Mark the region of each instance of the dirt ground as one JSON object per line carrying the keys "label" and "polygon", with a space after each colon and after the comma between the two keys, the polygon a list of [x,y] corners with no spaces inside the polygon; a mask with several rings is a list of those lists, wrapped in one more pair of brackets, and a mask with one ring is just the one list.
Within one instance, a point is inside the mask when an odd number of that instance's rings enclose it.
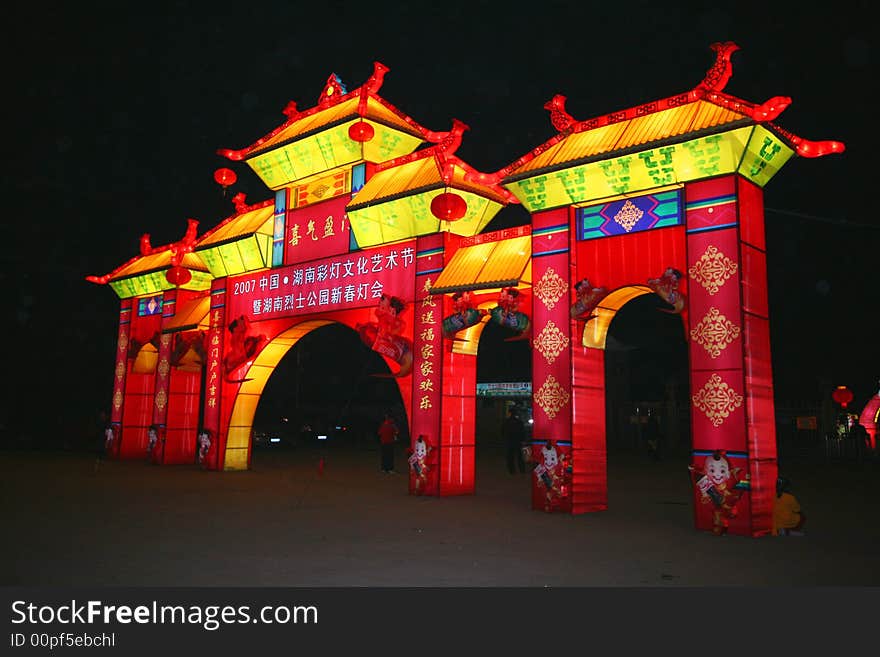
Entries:
{"label": "dirt ground", "polygon": [[[192,466],[155,467],[142,462],[102,462],[96,470],[94,457],[84,453],[7,451],[0,455],[4,525],[0,585],[71,586],[500,587],[877,586],[880,582],[880,516],[876,509],[880,466],[875,462],[833,463],[808,457],[785,465],[809,520],[806,537],[716,537],[694,529],[689,478],[684,457],[667,458],[657,464],[637,455],[609,456],[609,510],[577,516],[544,513],[530,509],[528,475],[507,475],[500,450],[489,447],[478,452],[476,494],[449,498],[409,497],[404,476],[379,473],[378,450],[339,448],[327,450],[324,473],[318,474],[319,451],[306,449],[255,453],[252,471],[210,474]],[[395,462],[402,473],[406,464],[401,449]]]}

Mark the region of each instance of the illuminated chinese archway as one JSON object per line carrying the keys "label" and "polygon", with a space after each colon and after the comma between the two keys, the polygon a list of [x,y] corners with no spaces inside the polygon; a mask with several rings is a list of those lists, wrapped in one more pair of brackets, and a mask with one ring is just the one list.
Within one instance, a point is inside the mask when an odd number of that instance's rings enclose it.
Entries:
{"label": "illuminated chinese archway", "polygon": [[[762,189],[792,156],[815,157],[844,151],[840,142],[812,142],[785,131],[774,122],[791,101],[777,96],[759,105],[726,94],[735,43],[713,44],[717,60],[697,87],[680,94],[581,122],[567,113],[562,95],[544,105],[558,134],[495,174],[480,173],[455,155],[468,126],[453,118],[450,131],[428,131],[378,95],[387,68],[378,62],[366,83],[349,93],[337,75],[330,75],[314,107],[301,111],[291,101],[283,124],[248,147],[218,151],[231,162],[245,162],[275,196],[254,204],[235,194],[235,213],[199,237],[191,219],[182,240],[155,248],[144,234],[139,254],[109,274],[88,279],[111,287],[121,299],[113,397],[111,454],[119,458],[147,458],[156,463],[193,462],[198,426],[213,437],[205,468],[235,470],[248,468],[253,415],[267,378],[287,350],[307,332],[332,321],[350,326],[387,362],[401,392],[414,441],[422,436],[431,454],[413,464],[409,490],[420,494],[455,495],[474,492],[476,350],[484,322],[494,321],[532,345],[533,508],[574,514],[607,509],[604,345],[614,315],[634,297],[656,293],[665,303],[662,309],[682,318],[689,346],[695,523],[699,529],[758,536],[770,532],[776,453]],[[529,226],[484,233],[499,209],[517,201],[532,215]]]}

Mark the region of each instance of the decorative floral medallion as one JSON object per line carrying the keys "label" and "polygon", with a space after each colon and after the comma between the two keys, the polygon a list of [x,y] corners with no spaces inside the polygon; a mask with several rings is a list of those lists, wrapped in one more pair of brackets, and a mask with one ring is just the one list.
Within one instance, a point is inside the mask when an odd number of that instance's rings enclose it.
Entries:
{"label": "decorative floral medallion", "polygon": [[740,328],[732,322],[715,307],[710,307],[706,314],[690,332],[692,339],[699,344],[703,346],[713,359],[718,357],[724,349],[740,336]]}
{"label": "decorative floral medallion", "polygon": [[128,342],[127,334],[123,332],[120,334],[118,342],[118,349],[120,352],[124,352],[127,346]]}
{"label": "decorative floral medallion", "polygon": [[167,376],[170,369],[170,365],[167,358],[162,358],[159,363],[158,368],[159,375],[163,378]]}
{"label": "decorative floral medallion", "polygon": [[156,395],[155,400],[155,404],[156,408],[160,411],[164,410],[167,402],[167,394],[164,390],[160,390]]}
{"label": "decorative floral medallion", "polygon": [[126,367],[125,362],[120,360],[117,363],[115,370],[116,378],[121,381],[125,375]]}
{"label": "decorative floral medallion", "polygon": [[165,347],[169,346],[171,344],[172,338],[171,334],[167,333],[163,333],[161,337],[161,345]]}
{"label": "decorative floral medallion", "polygon": [[552,320],[549,320],[543,329],[537,334],[533,341],[533,345],[537,350],[544,357],[548,364],[552,364],[555,360],[569,345],[569,339]]}
{"label": "decorative floral medallion", "polygon": [[121,390],[117,390],[114,394],[113,401],[114,409],[118,410],[122,407],[123,397]]}
{"label": "decorative floral medallion", "polygon": [[570,398],[569,394],[560,384],[553,375],[549,375],[545,381],[534,396],[534,400],[550,419],[554,419],[558,412],[568,403]]}
{"label": "decorative floral medallion", "polygon": [[742,405],[743,396],[736,393],[717,373],[713,373],[705,385],[692,396],[692,400],[695,406],[701,410],[715,427],[719,426],[728,418],[731,413]]}
{"label": "decorative floral medallion", "polygon": [[735,274],[738,268],[738,264],[719,251],[715,246],[709,245],[704,253],[688,271],[691,279],[696,281],[702,285],[710,295],[716,294],[729,278]]}
{"label": "decorative floral medallion", "polygon": [[534,293],[536,297],[542,301],[547,309],[552,310],[557,302],[568,293],[568,287],[566,281],[559,276],[552,267],[548,267],[542,276],[534,287]]}
{"label": "decorative floral medallion", "polygon": [[618,212],[613,217],[614,221],[622,227],[626,232],[630,232],[632,229],[644,215],[644,211],[640,209],[628,199]]}

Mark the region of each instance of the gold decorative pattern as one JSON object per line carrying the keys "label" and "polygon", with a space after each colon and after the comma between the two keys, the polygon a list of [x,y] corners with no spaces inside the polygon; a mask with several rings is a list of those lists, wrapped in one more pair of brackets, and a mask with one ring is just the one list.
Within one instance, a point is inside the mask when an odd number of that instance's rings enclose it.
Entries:
{"label": "gold decorative pattern", "polygon": [[125,362],[121,361],[118,361],[115,369],[115,373],[118,380],[122,380],[125,374],[126,368]]}
{"label": "gold decorative pattern", "polygon": [[715,427],[719,426],[728,418],[731,413],[742,405],[743,396],[736,393],[717,373],[713,373],[704,386],[691,397],[695,406],[701,410]]}
{"label": "gold decorative pattern", "polygon": [[628,199],[618,212],[614,216],[614,221],[620,225],[626,232],[630,232],[635,225],[644,216],[644,212],[636,206]]}
{"label": "gold decorative pattern", "polygon": [[162,358],[159,363],[158,368],[159,375],[163,378],[167,376],[170,369],[170,365],[167,358]]}
{"label": "gold decorative pattern", "polygon": [[171,334],[167,333],[163,333],[161,337],[161,344],[163,347],[167,347],[171,344],[172,338]]}
{"label": "gold decorative pattern", "polygon": [[160,411],[164,410],[167,402],[167,394],[164,390],[160,390],[156,395],[155,400],[155,404],[156,408]]}
{"label": "gold decorative pattern", "polygon": [[569,345],[569,339],[551,319],[541,330],[533,340],[533,345],[537,350],[544,357],[548,364],[552,364],[555,360]]}
{"label": "gold decorative pattern", "polygon": [[559,276],[552,267],[548,267],[533,289],[535,296],[542,301],[547,309],[552,310],[558,301],[568,293],[568,286],[566,281]]}
{"label": "gold decorative pattern", "polygon": [[117,390],[114,394],[113,401],[114,409],[118,410],[122,407],[123,397],[121,390]]}
{"label": "gold decorative pattern", "polygon": [[699,344],[703,346],[712,358],[717,358],[724,349],[740,336],[740,328],[732,322],[715,307],[710,307],[706,314],[690,332],[692,339]]}
{"label": "gold decorative pattern", "polygon": [[118,349],[121,353],[126,349],[128,342],[127,334],[123,332],[120,334],[118,342]]}
{"label": "gold decorative pattern", "polygon": [[534,400],[550,419],[554,419],[557,414],[564,406],[568,404],[570,397],[569,393],[563,388],[553,375],[549,375],[545,381],[534,396]]}
{"label": "gold decorative pattern", "polygon": [[688,271],[691,279],[700,283],[710,295],[716,294],[729,278],[735,274],[738,268],[738,264],[719,251],[715,246],[709,245],[704,253]]}

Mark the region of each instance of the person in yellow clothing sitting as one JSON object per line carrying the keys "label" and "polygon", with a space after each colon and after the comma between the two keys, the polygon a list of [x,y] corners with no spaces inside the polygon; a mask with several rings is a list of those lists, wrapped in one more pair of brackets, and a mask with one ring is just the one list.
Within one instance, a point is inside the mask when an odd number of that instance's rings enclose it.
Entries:
{"label": "person in yellow clothing sitting", "polygon": [[806,519],[801,509],[799,502],[790,489],[790,480],[779,476],[776,485],[776,497],[774,501],[773,520],[773,534],[783,536],[787,535],[798,536],[804,536],[803,529]]}

